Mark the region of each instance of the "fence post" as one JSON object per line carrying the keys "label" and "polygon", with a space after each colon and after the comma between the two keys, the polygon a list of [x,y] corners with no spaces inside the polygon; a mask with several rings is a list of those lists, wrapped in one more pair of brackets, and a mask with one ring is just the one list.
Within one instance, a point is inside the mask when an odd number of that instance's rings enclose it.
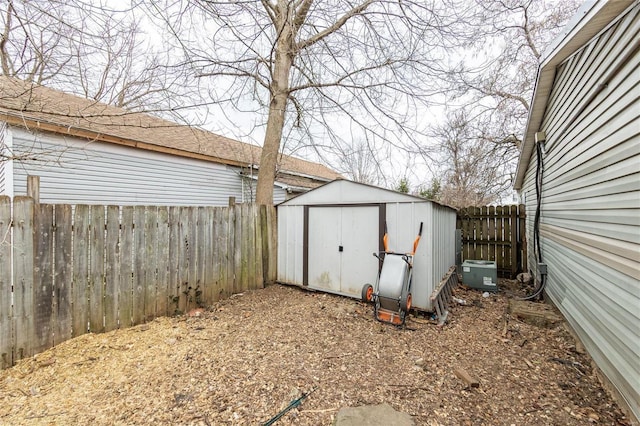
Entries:
{"label": "fence post", "polygon": [[27,196],[32,198],[37,205],[39,203],[40,195],[40,176],[28,175],[27,178]]}

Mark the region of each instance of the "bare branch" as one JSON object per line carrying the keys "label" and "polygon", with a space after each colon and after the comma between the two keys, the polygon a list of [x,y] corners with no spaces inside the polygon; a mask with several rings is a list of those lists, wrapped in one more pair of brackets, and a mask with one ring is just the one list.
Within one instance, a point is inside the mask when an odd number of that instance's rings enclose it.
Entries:
{"label": "bare branch", "polygon": [[[359,15],[369,7],[375,0],[367,0],[345,13],[330,26],[311,37],[305,40],[296,43],[296,50],[299,51],[305,49],[322,40],[329,35],[334,33],[344,26],[348,21],[354,17]],[[308,9],[304,13],[304,17],[308,13]],[[305,3],[310,5],[311,1]],[[298,27],[301,25],[295,25]]]}

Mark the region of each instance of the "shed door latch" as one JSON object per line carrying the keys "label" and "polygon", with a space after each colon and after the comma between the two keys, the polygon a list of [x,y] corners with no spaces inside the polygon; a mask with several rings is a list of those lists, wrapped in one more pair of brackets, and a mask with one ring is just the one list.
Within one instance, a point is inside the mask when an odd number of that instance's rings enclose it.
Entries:
{"label": "shed door latch", "polygon": [[338,249],[340,251],[338,252],[343,252],[343,248],[344,249],[342,245],[340,245]]}

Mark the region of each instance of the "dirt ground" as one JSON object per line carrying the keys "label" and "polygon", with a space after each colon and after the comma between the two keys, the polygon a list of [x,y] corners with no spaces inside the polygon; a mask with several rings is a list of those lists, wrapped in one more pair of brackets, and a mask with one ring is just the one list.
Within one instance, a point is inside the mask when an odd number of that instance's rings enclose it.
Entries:
{"label": "dirt ground", "polygon": [[[629,424],[596,379],[589,360],[562,325],[551,329],[539,328],[510,318],[505,327],[506,296],[499,294],[484,298],[480,292],[459,287],[454,294],[468,304],[452,306],[448,323],[442,328],[425,316],[411,316],[404,330],[374,321],[372,307],[356,300],[277,285],[238,295],[191,317],[161,318],[133,328],[73,339],[0,373],[0,425],[125,425],[144,424],[167,425],[250,425],[264,423],[301,394],[316,388],[301,404],[283,417],[277,424],[330,425],[340,407],[386,403],[413,416],[418,425],[625,425]],[[479,381],[479,387],[469,387],[453,373],[456,367],[462,368]]]}

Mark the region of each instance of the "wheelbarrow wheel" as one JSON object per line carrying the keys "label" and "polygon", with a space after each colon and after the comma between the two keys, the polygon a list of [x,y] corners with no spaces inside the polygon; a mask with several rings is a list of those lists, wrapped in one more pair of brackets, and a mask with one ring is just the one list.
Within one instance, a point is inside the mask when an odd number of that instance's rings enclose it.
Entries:
{"label": "wheelbarrow wheel", "polygon": [[373,290],[373,286],[370,284],[365,284],[362,289],[361,296],[363,302],[371,302],[373,299],[373,295],[374,291]]}
{"label": "wheelbarrow wheel", "polygon": [[410,310],[412,306],[412,297],[411,293],[407,292],[402,294],[400,302],[400,307],[403,312],[408,313]]}

